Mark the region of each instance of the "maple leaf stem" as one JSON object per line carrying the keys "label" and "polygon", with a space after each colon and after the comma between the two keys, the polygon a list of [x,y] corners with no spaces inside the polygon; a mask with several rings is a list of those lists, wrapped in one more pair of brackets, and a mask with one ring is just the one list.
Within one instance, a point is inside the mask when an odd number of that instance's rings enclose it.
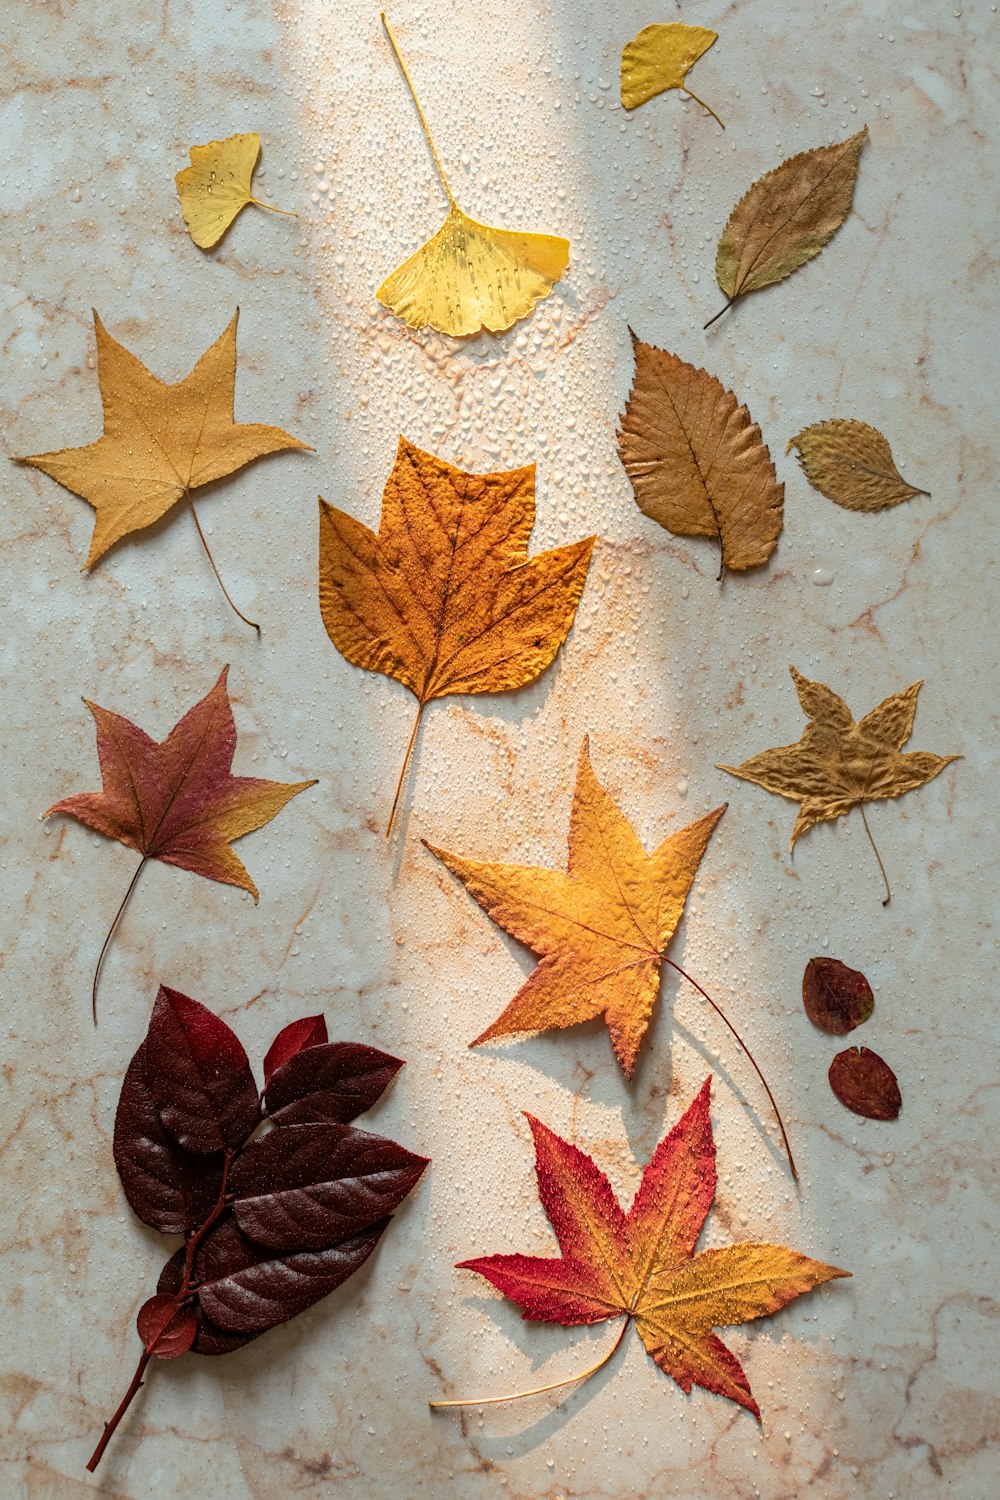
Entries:
{"label": "maple leaf stem", "polygon": [[708,329],[714,323],[726,312],[732,307],[736,299],[735,297],[727,299],[727,303],[711,318],[703,325],[703,331]]}
{"label": "maple leaf stem", "polygon": [[185,489],[185,495],[201,541],[221,589],[227,601],[237,616],[256,631],[259,637],[261,633],[261,626],[247,617],[236,605],[222,580],[200,523],[190,491]]}
{"label": "maple leaf stem", "polygon": [[783,1141],[793,1179],[798,1180],[798,1175],[792,1152],[780,1111],[765,1077],[745,1042],[719,1006],[699,983],[674,961],[664,954],[661,958],[695,988],[717,1013],[731,1032],[750,1061],[761,1082],[774,1111]]}
{"label": "maple leaf stem", "polygon": [[143,855],[124,896],[103,943],[95,969],[92,987],[92,1011],[94,1024],[97,1025],[97,992],[98,982],[105,956],[113,935],[128,903],[140,875],[148,859],[148,855]]}
{"label": "maple leaf stem", "polygon": [[145,1371],[152,1354],[152,1350],[144,1350],[130,1384],[116,1411],[105,1425],[102,1436],[86,1466],[87,1471],[94,1473],[113,1434],[142,1385]]}
{"label": "maple leaf stem", "polygon": [[386,839],[390,837],[406,774],[416,739],[423,711],[425,704],[421,701],[418,705],[417,713],[406,750],[402,767],[399,776],[385,835]]}
{"label": "maple leaf stem", "polygon": [[882,902],[883,907],[887,906],[891,899],[891,890],[886,871],[880,854],[870,829],[865,813],[863,803],[859,803],[859,808],[866,833],[876,858],[885,884],[886,894]]}
{"label": "maple leaf stem", "polygon": [[456,202],[434,144],[432,136],[410,75],[391,27],[384,12],[380,12],[380,18],[392,47],[416,108],[433,158],[449,200],[454,206]]}
{"label": "maple leaf stem", "polygon": [[724,131],[725,126],[714,110],[685,85],[682,85],[682,91],[690,97],[711,115]]}
{"label": "maple leaf stem", "polygon": [[537,1395],[586,1380],[609,1362],[618,1349],[623,1340],[631,1319],[631,1313],[626,1315],[618,1336],[609,1350],[595,1363],[582,1373],[535,1388],[507,1395],[484,1398],[457,1400],[433,1400],[428,1402],[429,1407],[433,1409],[441,1408],[498,1404]]}

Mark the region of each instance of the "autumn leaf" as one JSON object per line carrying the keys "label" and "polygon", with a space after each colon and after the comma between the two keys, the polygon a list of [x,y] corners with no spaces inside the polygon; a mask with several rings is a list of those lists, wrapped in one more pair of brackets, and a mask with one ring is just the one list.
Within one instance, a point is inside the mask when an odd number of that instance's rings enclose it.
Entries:
{"label": "autumn leaf", "polygon": [[709,112],[724,129],[722,122],[712,109],[686,86],[686,76],[691,67],[718,40],[718,34],[706,28],[677,23],[648,25],[623,47],[621,59],[621,103],[630,112],[666,90],[680,89]]}
{"label": "autumn leaf", "polygon": [[552,661],[571,628],[587,572],[595,537],[527,558],[527,544],[534,521],[534,467],[477,475],[457,468],[400,438],[395,463],[385,488],[379,534],[320,498],[320,605],[324,624],[335,647],[351,664],[396,678],[417,697],[418,708],[387,828],[389,834],[423,710],[430,701],[450,695],[510,691],[533,681]]}
{"label": "autumn leaf", "polygon": [[809,721],[798,743],[761,752],[737,767],[721,764],[718,768],[802,804],[790,839],[790,850],[802,834],[819,822],[839,818],[858,805],[864,818],[863,803],[898,796],[925,784],[960,755],[941,757],[929,752],[900,752],[911,732],[921,681],[886,699],[856,724],[846,703],[827,686],[806,678],[791,665],[790,669],[802,708]]}
{"label": "autumn leaf", "polygon": [[[136,1322],[143,1349],[135,1375],[86,1468],[94,1472],[113,1433],[139,1390],[150,1358],[173,1359],[189,1351],[209,1356],[229,1353],[315,1304],[361,1267],[373,1251],[396,1208],[421,1177],[428,1160],[348,1123],[375,1102],[402,1062],[365,1045],[327,1042],[324,1017],[314,1015],[283,1029],[268,1052],[271,1068],[265,1096],[259,1096],[246,1053],[232,1030],[199,1002],[161,985],[145,1038],[126,1072],[115,1120],[113,1158],[128,1202],[141,1222],[164,1234],[183,1236],[184,1243],[163,1267],[156,1293],[141,1306]],[[342,1101],[335,1122],[329,1113],[332,1087]],[[271,1103],[277,1093],[287,1102],[280,1110]],[[258,1135],[264,1121],[275,1127]]]}
{"label": "autumn leaf", "polygon": [[[609,1360],[633,1320],[648,1354],[687,1394],[695,1384],[738,1403],[760,1420],[760,1412],[742,1366],[712,1330],[768,1316],[822,1283],[851,1274],[779,1245],[748,1242],[694,1252],[713,1200],[716,1184],[715,1150],[709,1113],[710,1077],[684,1115],[658,1146],[627,1214],[620,1206],[606,1176],[585,1153],[527,1114],[534,1138],[539,1196],[559,1242],[560,1257],[503,1253],[459,1262],[459,1268],[477,1272],[523,1309],[524,1319],[574,1326],[625,1317],[618,1339],[602,1360],[581,1375],[540,1388],[547,1391],[586,1378]],[[488,1403],[481,1398],[471,1401],[433,1401],[431,1407]]]}
{"label": "autumn leaf", "polygon": [[803,977],[803,1003],[805,1011],[813,1024],[830,1034],[845,1035],[870,1018],[874,1008],[874,1000],[871,987],[865,975],[835,958],[820,956],[808,960]]}
{"label": "autumn leaf", "polygon": [[289,784],[230,774],[238,737],[227,691],[227,666],[209,693],[190,710],[159,745],[132,721],[84,699],[95,718],[103,790],[69,796],[50,807],[45,815],[64,814],[138,852],[142,857],[102,948],[94,975],[93,1000],[95,1021],[97,980],[108,945],[146,861],[155,859],[246,890],[258,903],[259,891],[229,844],[272,820],[292,797],[316,783],[312,780]]}
{"label": "autumn leaf", "polygon": [[902,1101],[897,1079],[891,1068],[876,1052],[864,1047],[850,1047],[838,1054],[831,1064],[828,1075],[832,1091],[845,1107],[863,1117],[884,1121],[896,1119],[900,1113]]}
{"label": "autumn leaf", "polygon": [[866,127],[845,141],[794,155],[753,184],[731,213],[717,248],[716,269],[718,283],[729,301],[706,325],[706,329],[742,296],[782,280],[819,253],[842,224],[851,208],[860,152],[869,132]]}
{"label": "autumn leaf", "polygon": [[855,511],[873,512],[889,508],[917,495],[929,495],[927,491],[908,485],[896,468],[890,445],[881,432],[863,422],[851,419],[831,419],[810,426],[791,439],[785,451],[796,449],[799,462],[811,486],[839,505]]}
{"label": "autumn leaf", "polygon": [[89,445],[29,456],[17,461],[41,470],[94,507],[96,515],[87,568],[91,568],[116,542],[157,522],[181,499],[186,500],[220,586],[237,614],[251,624],[232,602],[216,569],[194,507],[191,491],[227,476],[264,455],[308,446],[279,428],[260,424],[241,424],[234,421],[237,312],[225,330],[185,378],[171,386],[160,381],[107,332],[95,311],[99,383],[104,413],[103,436]]}
{"label": "autumn leaf", "polygon": [[260,153],[260,136],[253,131],[190,147],[190,165],[176,174],[175,181],[183,215],[193,241],[199,248],[208,249],[218,242],[243,208],[250,204],[295,218],[294,213],[263,202],[252,194],[251,181]]}
{"label": "autumn leaf", "polygon": [[381,18],[416,107],[450,206],[440,230],[386,278],[376,293],[377,299],[413,329],[429,327],[454,336],[475,336],[483,330],[502,332],[530,313],[563,275],[569,260],[569,240],[558,236],[509,230],[480,223],[463,212],[454,198],[401,52],[384,13]]}
{"label": "autumn leaf", "polygon": [[710,536],[721,543],[720,579],[726,568],[744,570],[764,563],[773,553],[782,526],[784,487],[777,480],[770,453],[748,411],[713,375],[638,339],[634,333],[635,374],[618,435],[619,452],[640,510],[676,536]]}

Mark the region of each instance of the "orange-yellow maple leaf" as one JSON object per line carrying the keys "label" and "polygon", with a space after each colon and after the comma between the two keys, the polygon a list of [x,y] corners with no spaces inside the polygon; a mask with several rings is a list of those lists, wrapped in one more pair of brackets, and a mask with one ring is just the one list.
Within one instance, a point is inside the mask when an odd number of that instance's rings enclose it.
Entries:
{"label": "orange-yellow maple leaf", "polygon": [[384,490],[379,534],[320,498],[320,606],[326,630],[337,649],[352,664],[396,678],[418,698],[418,710],[389,821],[390,828],[424,706],[447,695],[503,692],[531,683],[552,661],[572,626],[595,540],[592,536],[528,559],[527,545],[534,521],[534,467],[473,475],[423,451],[400,436],[395,463]]}
{"label": "orange-yellow maple leaf", "polygon": [[725,804],[671,835],[647,856],[633,828],[595,776],[586,738],[581,748],[570,823],[567,873],[529,866],[483,863],[426,845],[458,877],[491,918],[540,957],[540,962],[505,1010],[471,1045],[514,1032],[562,1027],[604,1016],[616,1055],[626,1075],[631,1076],[659,989],[661,966],[711,834],[725,810]]}
{"label": "orange-yellow maple leaf", "polygon": [[[851,1274],[778,1245],[750,1241],[694,1253],[714,1197],[717,1177],[709,1108],[710,1077],[681,1119],[662,1140],[646,1168],[630,1210],[624,1213],[607,1178],[589,1156],[528,1115],[534,1138],[539,1196],[560,1245],[560,1257],[499,1254],[460,1262],[458,1267],[478,1272],[523,1309],[523,1318],[566,1325],[589,1324],[625,1315],[619,1341],[584,1377],[610,1359],[632,1319],[650,1357],[688,1393],[694,1384],[738,1402],[760,1420],[760,1412],[740,1362],[712,1330],[770,1315],[818,1285]],[[436,1405],[468,1404],[464,1402],[432,1402]]]}

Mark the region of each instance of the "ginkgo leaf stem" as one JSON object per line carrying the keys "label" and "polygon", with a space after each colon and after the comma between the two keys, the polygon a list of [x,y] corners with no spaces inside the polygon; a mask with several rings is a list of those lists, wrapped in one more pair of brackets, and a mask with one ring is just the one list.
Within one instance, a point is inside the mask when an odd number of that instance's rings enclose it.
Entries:
{"label": "ginkgo leaf stem", "polygon": [[144,1374],[154,1349],[144,1349],[131,1382],[116,1411],[105,1425],[102,1435],[86,1467],[87,1471],[94,1473],[111,1438],[133,1400],[142,1386]]}
{"label": "ginkgo leaf stem", "polygon": [[681,86],[684,93],[690,97],[711,115],[724,131],[725,126],[714,110],[704,101],[685,85]]}
{"label": "ginkgo leaf stem", "polygon": [[883,907],[887,906],[891,899],[891,890],[886,871],[881,856],[870,829],[866,816],[863,803],[859,803],[859,808],[866,833],[878,863],[886,889],[886,894],[882,902]]}
{"label": "ginkgo leaf stem", "polygon": [[727,303],[711,318],[703,325],[703,331],[706,330],[720,318],[726,312],[731,308],[736,300],[735,296],[732,298],[728,299]]}
{"label": "ginkgo leaf stem", "polygon": [[251,196],[248,201],[252,204],[268,211],[287,216],[298,218],[298,213],[280,208]]}
{"label": "ginkgo leaf stem", "polygon": [[105,956],[113,935],[128,903],[140,875],[148,859],[148,855],[143,855],[128,887],[103,943],[95,969],[92,987],[92,1011],[94,1024],[97,1025],[97,990],[98,982]]}
{"label": "ginkgo leaf stem", "polygon": [[595,1363],[582,1373],[538,1387],[511,1394],[484,1398],[456,1400],[431,1400],[428,1404],[432,1409],[469,1406],[483,1406],[491,1404],[498,1404],[537,1395],[586,1380],[610,1361],[622,1342],[631,1320],[631,1314],[627,1314],[617,1337],[610,1349]]}
{"label": "ginkgo leaf stem", "polygon": [[237,616],[256,631],[259,636],[261,632],[261,626],[247,617],[235,604],[222,580],[202,528],[194,505],[193,498],[189,490],[185,490],[185,495],[201,541],[221,589],[227,601]]}
{"label": "ginkgo leaf stem", "polygon": [[451,204],[456,202],[437,151],[427,122],[410,75],[391,27],[384,12],[380,12],[381,20],[392,47],[416,108],[434,161]]}
{"label": "ginkgo leaf stem", "polygon": [[421,720],[422,713],[425,706],[424,702],[420,701],[400,772],[385,835],[386,839],[390,837],[406,774],[416,739]]}
{"label": "ginkgo leaf stem", "polygon": [[664,953],[661,959],[690,983],[708,1002],[727,1026],[750,1061],[762,1084],[773,1109],[777,1120],[793,1178],[798,1182],[798,1175],[791,1148],[781,1114],[767,1081],[748,1047],[722,1010],[702,986],[682,968]]}

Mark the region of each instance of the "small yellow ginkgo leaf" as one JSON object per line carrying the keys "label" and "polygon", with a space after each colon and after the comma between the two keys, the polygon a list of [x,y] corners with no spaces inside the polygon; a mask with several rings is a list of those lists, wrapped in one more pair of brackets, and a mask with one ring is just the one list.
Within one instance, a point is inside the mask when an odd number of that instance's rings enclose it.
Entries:
{"label": "small yellow ginkgo leaf", "polygon": [[204,249],[214,247],[244,207],[251,203],[271,211],[295,217],[293,213],[259,201],[251,192],[251,180],[260,152],[260,136],[253,131],[190,148],[191,165],[176,174],[175,182],[184,218],[194,243]]}
{"label": "small yellow ginkgo leaf", "polygon": [[531,312],[537,302],[549,294],[566,269],[569,258],[569,241],[563,237],[502,229],[476,221],[461,211],[450,188],[407,69],[384,13],[381,18],[412,96],[449,201],[448,215],[438,232],[386,278],[376,293],[377,299],[413,329],[429,327],[454,336],[474,336],[482,331],[503,332]]}
{"label": "small yellow ginkgo leaf", "polygon": [[710,113],[724,129],[723,123],[712,109],[686,87],[686,73],[718,38],[718,34],[710,29],[678,23],[646,25],[623,49],[621,60],[621,98],[623,107],[630,112],[665,91],[680,88]]}

